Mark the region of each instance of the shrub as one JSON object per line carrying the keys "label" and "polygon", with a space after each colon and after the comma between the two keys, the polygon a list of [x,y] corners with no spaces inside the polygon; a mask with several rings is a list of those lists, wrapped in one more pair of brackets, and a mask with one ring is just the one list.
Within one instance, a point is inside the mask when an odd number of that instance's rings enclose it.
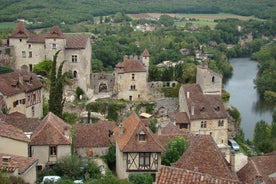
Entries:
{"label": "shrub", "polygon": [[134,184],[151,184],[153,183],[153,179],[151,175],[150,174],[138,173],[133,173],[129,175],[129,181]]}

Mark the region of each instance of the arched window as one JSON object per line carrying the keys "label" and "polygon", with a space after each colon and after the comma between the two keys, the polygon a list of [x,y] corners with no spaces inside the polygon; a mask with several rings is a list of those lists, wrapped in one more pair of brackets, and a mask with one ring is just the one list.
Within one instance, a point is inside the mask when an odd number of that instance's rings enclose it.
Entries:
{"label": "arched window", "polygon": [[213,84],[215,81],[215,77],[213,75],[212,80]]}
{"label": "arched window", "polygon": [[78,73],[79,72],[75,71],[74,70],[73,75],[74,78],[78,78]]}

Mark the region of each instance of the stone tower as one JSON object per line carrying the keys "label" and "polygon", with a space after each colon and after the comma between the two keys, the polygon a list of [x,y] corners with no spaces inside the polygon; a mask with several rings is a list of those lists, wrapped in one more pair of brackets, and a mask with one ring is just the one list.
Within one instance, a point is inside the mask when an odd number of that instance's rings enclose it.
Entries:
{"label": "stone tower", "polygon": [[149,57],[150,59],[149,55],[150,56],[148,51],[149,50],[145,49],[144,50],[141,56],[142,56],[142,62],[146,69],[147,75],[147,79],[148,81],[148,77],[149,65]]}
{"label": "stone tower", "polygon": [[199,84],[203,93],[203,94],[210,95],[221,95],[222,89],[222,75],[218,73],[216,73],[209,69],[207,64],[205,63],[203,63],[197,66],[196,84]]}

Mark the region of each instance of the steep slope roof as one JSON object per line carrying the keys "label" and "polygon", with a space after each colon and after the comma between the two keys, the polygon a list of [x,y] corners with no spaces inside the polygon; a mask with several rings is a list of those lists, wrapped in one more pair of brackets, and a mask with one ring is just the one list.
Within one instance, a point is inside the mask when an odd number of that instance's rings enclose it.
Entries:
{"label": "steep slope roof", "polygon": [[15,29],[13,31],[10,36],[12,38],[27,38],[31,36],[32,34],[32,33],[28,31],[25,27],[23,22],[19,22]]}
{"label": "steep slope roof", "polygon": [[143,57],[149,57],[150,56],[149,51],[145,48],[142,54]]}
{"label": "steep slope roof", "polygon": [[26,142],[30,142],[30,140],[28,138],[21,129],[15,127],[3,121],[0,121],[0,136],[3,137],[4,137],[20,141]]}
{"label": "steep slope roof", "polygon": [[237,174],[241,181],[245,183],[254,183],[254,180],[258,178],[262,180],[266,184],[275,184],[276,182],[276,151],[272,153],[261,156],[251,157],[248,158],[248,163],[240,170],[239,170]]}
{"label": "steep slope roof", "polygon": [[19,112],[15,112],[8,114],[5,119],[5,121],[14,126],[24,131],[25,132],[31,132],[35,131],[35,130],[40,124],[41,122],[42,121],[37,118],[27,118],[26,115],[23,114]]}
{"label": "steep slope roof", "polygon": [[[122,122],[119,126],[114,129],[115,138],[118,144],[119,148],[122,152],[163,152],[164,150],[163,146],[161,144],[153,135],[149,129],[148,130],[137,115],[136,113],[132,113],[129,117]],[[139,141],[138,137],[140,132],[143,132],[146,136],[146,140],[144,141]]]}
{"label": "steep slope roof", "polygon": [[186,85],[182,85],[183,91],[184,92],[183,97],[185,94],[187,101],[187,106],[188,104],[190,118],[191,120],[204,119],[214,119],[225,118],[227,117],[227,113],[224,107],[221,97],[218,95],[204,95],[198,84],[184,84]]}
{"label": "steep slope roof", "polygon": [[114,122],[101,120],[100,122],[93,124],[81,123],[77,124],[74,126],[76,133],[75,146],[76,148],[87,147],[108,147],[110,143],[112,135],[111,134],[113,130],[116,126]]}
{"label": "steep slope roof", "polygon": [[50,30],[48,34],[47,33],[46,38],[56,38],[63,39],[64,38],[63,34],[61,30],[58,26],[53,26]]}
{"label": "steep slope roof", "polygon": [[123,73],[140,72],[146,72],[146,69],[142,62],[140,61],[136,58],[125,58],[123,62],[119,62],[115,67],[115,71],[118,73]]}
{"label": "steep slope roof", "polygon": [[199,135],[194,137],[185,153],[182,156],[176,163],[172,164],[173,168],[174,167],[190,170],[195,170],[195,167],[198,172],[199,172],[212,175],[213,176],[221,178],[226,178],[236,180],[238,180],[237,176],[231,171],[227,162],[221,153],[217,145],[214,141],[210,135]]}
{"label": "steep slope roof", "polygon": [[189,170],[171,167],[165,166],[163,168],[162,166],[158,173],[157,178],[156,184],[203,184],[201,183],[208,184],[240,184],[242,183],[238,181],[225,178],[221,178],[215,177],[211,175]]}
{"label": "steep slope roof", "polygon": [[19,174],[23,174],[24,172],[28,171],[29,168],[37,164],[38,163],[38,159],[31,157],[27,157],[19,156],[15,155],[7,154],[0,153],[0,157],[10,157],[10,160],[8,166],[4,164],[3,163],[2,159],[0,159],[0,170],[2,170],[6,172],[14,172],[18,167],[18,170]]}
{"label": "steep slope roof", "polygon": [[31,145],[69,145],[72,143],[71,136],[71,125],[68,124],[58,117],[51,112],[49,112],[46,117],[42,120],[42,122],[37,129],[36,129],[31,138]]}
{"label": "steep slope roof", "polygon": [[42,84],[38,78],[33,74],[29,72],[21,70],[19,71],[17,71],[9,73],[1,74],[0,77],[0,93],[2,93],[4,95],[8,96],[21,93],[23,92],[27,92],[42,88]]}

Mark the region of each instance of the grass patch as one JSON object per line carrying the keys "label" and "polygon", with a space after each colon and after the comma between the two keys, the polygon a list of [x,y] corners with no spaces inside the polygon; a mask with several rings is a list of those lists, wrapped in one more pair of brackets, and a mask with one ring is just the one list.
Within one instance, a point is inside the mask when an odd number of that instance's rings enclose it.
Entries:
{"label": "grass patch", "polygon": [[15,22],[3,22],[1,23],[0,24],[0,29],[14,29],[16,27],[17,23]]}

